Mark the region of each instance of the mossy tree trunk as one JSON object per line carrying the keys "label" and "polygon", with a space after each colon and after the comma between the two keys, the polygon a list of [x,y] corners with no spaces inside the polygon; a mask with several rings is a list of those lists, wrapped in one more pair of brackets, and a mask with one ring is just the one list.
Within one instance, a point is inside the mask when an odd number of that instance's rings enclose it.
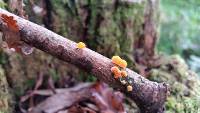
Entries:
{"label": "mossy tree trunk", "polygon": [[147,0],[147,4],[145,8],[144,15],[144,19],[143,32],[141,36],[135,39],[134,44],[134,56],[137,63],[144,65],[148,65],[149,62],[148,61],[152,59],[156,55],[155,52],[156,43],[158,39],[158,34],[159,12],[159,1]]}
{"label": "mossy tree trunk", "polygon": [[57,10],[52,10],[52,15],[54,15],[54,21],[53,30],[61,34],[70,38],[75,41],[83,41],[87,43],[88,47],[99,52],[104,55],[108,57],[115,55],[120,55],[128,61],[130,68],[137,70],[135,64],[136,63],[142,65],[149,65],[149,61],[154,58],[155,52],[155,46],[158,39],[158,34],[159,12],[159,0],[140,0],[136,1],[122,0],[113,0],[109,1],[105,0],[101,0],[97,1],[93,0],[86,0],[80,1],[70,0],[67,2],[58,2],[52,1],[52,7]]}

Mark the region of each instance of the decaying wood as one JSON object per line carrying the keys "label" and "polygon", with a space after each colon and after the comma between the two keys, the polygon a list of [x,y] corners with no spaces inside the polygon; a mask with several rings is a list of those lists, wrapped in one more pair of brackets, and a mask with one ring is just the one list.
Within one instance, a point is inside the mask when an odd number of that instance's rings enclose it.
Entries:
{"label": "decaying wood", "polygon": [[[134,100],[140,109],[142,113],[163,113],[164,102],[165,102],[167,97],[168,91],[168,86],[164,83],[158,83],[150,81],[129,69],[127,67],[126,70],[130,79],[131,77],[133,90],[132,92],[127,92],[126,86],[121,84],[120,81],[114,78],[110,70],[113,65],[114,65],[109,58],[107,58],[87,48],[79,49],[76,47],[76,43],[53,32],[48,30],[45,28],[19,17],[4,10],[0,8],[0,14],[5,14],[9,16],[13,16],[17,23],[19,27],[19,31],[21,38],[21,40],[30,45],[35,47],[56,57],[64,61],[68,62],[77,66],[91,73],[95,76],[100,80],[110,85],[114,88],[121,90],[123,92],[133,100]],[[6,24],[2,21],[0,21],[0,27],[3,32],[6,28],[2,26]]]}

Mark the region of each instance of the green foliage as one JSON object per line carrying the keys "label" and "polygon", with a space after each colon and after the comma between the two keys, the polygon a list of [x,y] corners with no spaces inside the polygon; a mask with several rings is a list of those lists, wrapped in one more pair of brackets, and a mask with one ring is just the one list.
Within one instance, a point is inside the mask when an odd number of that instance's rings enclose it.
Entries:
{"label": "green foliage", "polygon": [[97,78],[93,75],[89,73],[87,73],[82,70],[80,70],[79,74],[80,72],[80,74],[78,78],[77,79],[77,80],[85,82],[93,82],[97,80]]}
{"label": "green foliage", "polygon": [[7,4],[2,0],[0,0],[0,8],[1,8],[5,9],[7,6]]}
{"label": "green foliage", "polygon": [[196,46],[200,43],[200,37],[199,39],[200,33],[200,26],[199,28],[200,20],[200,13],[199,15],[200,9],[200,1],[198,0],[162,0],[161,3],[161,34],[160,42],[158,46],[159,50],[164,51],[170,54],[175,53],[185,54],[182,52],[186,49],[193,48]]}
{"label": "green foliage", "polygon": [[189,65],[190,63],[190,67],[197,72],[200,68],[200,66],[193,64],[198,61],[196,60],[191,59],[191,54],[199,59],[200,53],[199,48],[200,50],[199,42],[200,44],[200,37],[199,39],[200,33],[200,26],[199,28],[200,22],[200,13],[199,15],[200,9],[200,1],[198,0],[162,0],[161,3],[161,25],[160,40],[158,45],[158,49],[163,52],[169,54],[181,54],[186,60],[190,60]]}

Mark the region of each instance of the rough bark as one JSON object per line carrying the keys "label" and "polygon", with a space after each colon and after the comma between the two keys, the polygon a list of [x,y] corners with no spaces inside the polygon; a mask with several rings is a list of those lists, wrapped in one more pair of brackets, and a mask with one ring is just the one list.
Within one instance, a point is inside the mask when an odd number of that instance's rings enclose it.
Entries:
{"label": "rough bark", "polygon": [[144,32],[141,36],[141,37],[135,39],[134,44],[134,56],[137,63],[143,65],[147,66],[148,65],[152,62],[149,61],[152,60],[155,55],[155,49],[156,43],[158,39],[157,24],[159,20],[160,19],[157,19],[159,15],[158,14],[160,13],[156,13],[159,8],[159,1],[147,0],[147,1],[144,13],[144,23],[143,27]]}
{"label": "rough bark", "polygon": [[[150,81],[127,68],[126,70],[132,81],[133,91],[131,92],[127,92],[125,86],[121,84],[119,80],[115,79],[114,78],[110,70],[113,65],[114,65],[111,61],[111,60],[87,48],[81,49],[77,49],[76,44],[75,42],[68,40],[68,39],[54,33],[38,25],[12,14],[2,9],[0,9],[0,14],[5,14],[9,16],[13,16],[15,20],[16,20],[19,27],[19,31],[21,38],[21,40],[30,45],[35,47],[56,57],[64,61],[68,62],[77,66],[95,75],[99,80],[103,81],[108,84],[115,88],[119,89],[126,94],[133,100],[134,100],[140,109],[142,113],[161,113],[164,111],[163,106],[164,108],[164,103],[166,100],[168,92],[168,86],[164,83],[158,83]],[[0,21],[0,27],[3,32],[4,27],[3,26],[4,22]]]}

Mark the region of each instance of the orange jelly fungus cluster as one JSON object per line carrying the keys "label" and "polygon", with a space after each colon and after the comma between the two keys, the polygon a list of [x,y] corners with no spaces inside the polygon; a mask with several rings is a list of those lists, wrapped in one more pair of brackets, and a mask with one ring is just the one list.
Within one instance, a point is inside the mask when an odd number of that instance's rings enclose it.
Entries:
{"label": "orange jelly fungus cluster", "polygon": [[111,72],[113,73],[115,78],[126,77],[127,77],[127,72],[123,70],[122,71],[117,67],[118,66],[121,68],[124,68],[122,69],[126,68],[127,64],[127,62],[119,57],[120,56],[113,56],[112,58],[112,62],[117,65],[117,66],[114,66],[114,67],[111,68]]}
{"label": "orange jelly fungus cluster", "polygon": [[78,44],[77,42],[77,46],[80,50],[81,49],[86,47],[85,43],[81,42],[79,42]]}
{"label": "orange jelly fungus cluster", "polygon": [[111,68],[111,72],[114,73],[114,78],[118,78],[121,77],[121,72],[117,66],[115,66]]}
{"label": "orange jelly fungus cluster", "polygon": [[[129,80],[129,78],[126,71],[125,70],[126,66],[127,68],[127,62],[119,57],[120,56],[113,56],[112,59],[112,63],[116,64],[118,66],[114,66],[111,68],[111,72],[114,74],[114,78],[120,78],[120,82],[124,85],[127,85],[127,91],[129,91],[129,92],[133,90],[133,88],[130,84],[132,83],[131,79],[130,81],[125,80],[125,77],[127,80],[127,76]],[[123,70],[118,69],[121,68]],[[118,67],[119,65],[119,68]]]}
{"label": "orange jelly fungus cluster", "polygon": [[120,56],[113,56],[112,58],[112,62],[122,68],[126,68],[127,66],[127,62],[119,57]]}

